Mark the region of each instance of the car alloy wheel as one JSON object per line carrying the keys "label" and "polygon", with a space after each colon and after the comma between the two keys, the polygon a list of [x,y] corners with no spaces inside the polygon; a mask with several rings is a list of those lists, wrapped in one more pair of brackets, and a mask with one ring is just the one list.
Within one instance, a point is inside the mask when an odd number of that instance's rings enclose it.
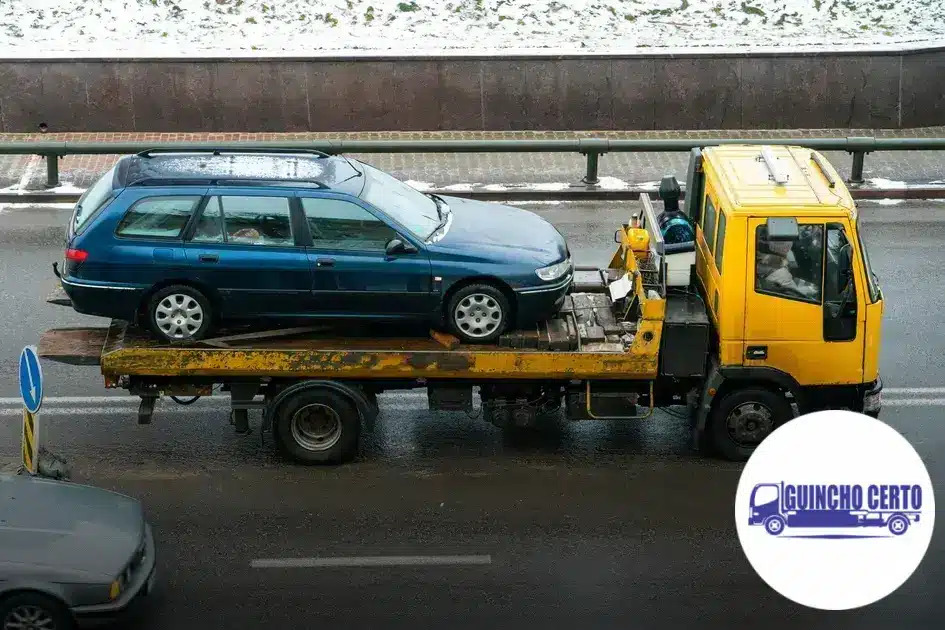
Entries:
{"label": "car alloy wheel", "polygon": [[3,625],[2,630],[56,630],[56,623],[52,613],[39,606],[27,604],[22,604],[10,610],[3,621]]}
{"label": "car alloy wheel", "polygon": [[456,326],[471,338],[478,339],[490,336],[503,323],[504,313],[502,307],[497,300],[490,296],[482,293],[473,293],[460,300],[454,309],[453,315]]}

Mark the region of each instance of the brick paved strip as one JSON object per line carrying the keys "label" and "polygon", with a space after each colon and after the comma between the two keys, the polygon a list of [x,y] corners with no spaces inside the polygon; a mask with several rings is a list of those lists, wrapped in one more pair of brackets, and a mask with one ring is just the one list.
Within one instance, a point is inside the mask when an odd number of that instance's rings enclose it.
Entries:
{"label": "brick paved strip", "polygon": [[[230,141],[431,139],[568,139],[586,137],[601,137],[627,139],[705,138],[828,137],[869,136],[880,137],[945,137],[945,126],[919,129],[895,130],[834,129],[818,130],[741,131],[721,130],[646,132],[620,131],[580,132],[551,131],[537,132],[378,132],[329,134],[323,133],[166,133],[141,133],[0,134],[0,143],[54,141],[113,142],[177,142]],[[585,159],[576,153],[462,153],[458,154],[386,154],[352,155],[391,173],[401,179],[436,188],[463,185],[476,188],[494,184],[512,185],[519,184],[552,185],[579,184],[585,170]],[[612,153],[600,157],[600,175],[605,186],[634,185],[657,181],[665,175],[675,175],[681,182],[685,178],[687,158],[686,153]],[[898,151],[873,153],[866,157],[864,177],[916,185],[945,181],[945,152]],[[41,190],[45,188],[46,168],[44,159],[37,156],[0,156],[0,189]],[[60,181],[68,189],[85,188],[118,159],[118,155],[79,155],[60,159]],[[846,178],[850,174],[851,158],[844,152],[825,152],[826,156]]]}

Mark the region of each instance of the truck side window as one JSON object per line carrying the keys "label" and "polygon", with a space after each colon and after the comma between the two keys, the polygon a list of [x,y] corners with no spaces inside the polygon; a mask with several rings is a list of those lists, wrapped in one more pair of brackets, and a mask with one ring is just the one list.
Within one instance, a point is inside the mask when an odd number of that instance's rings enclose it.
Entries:
{"label": "truck side window", "polygon": [[718,217],[718,238],[715,253],[715,261],[718,272],[721,276],[722,270],[722,262],[725,238],[726,218],[724,211],[720,211]]}
{"label": "truck side window", "polygon": [[765,225],[759,226],[756,230],[756,251],[755,288],[756,292],[798,301],[820,304],[822,295],[822,278],[824,247],[824,226],[820,224],[799,224],[799,237],[795,242],[767,240]]}
{"label": "truck side window", "polygon": [[705,210],[703,227],[703,231],[706,244],[710,252],[714,252],[714,248],[716,221],[716,210],[708,194],[705,199]]}

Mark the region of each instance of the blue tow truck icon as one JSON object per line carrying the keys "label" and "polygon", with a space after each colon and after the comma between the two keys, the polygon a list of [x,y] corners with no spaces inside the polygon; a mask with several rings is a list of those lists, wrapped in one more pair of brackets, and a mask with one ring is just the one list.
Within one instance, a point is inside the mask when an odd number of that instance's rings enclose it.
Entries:
{"label": "blue tow truck icon", "polygon": [[[894,485],[876,484],[867,486],[853,485],[804,484],[798,485],[782,482],[778,483],[761,483],[754,486],[750,496],[749,525],[762,526],[771,535],[778,536],[787,528],[840,528],[885,527],[893,536],[900,536],[908,530],[911,524],[919,522],[922,504],[922,487],[917,485],[901,484]],[[837,538],[853,538],[861,536],[841,536],[825,534],[808,537]]]}

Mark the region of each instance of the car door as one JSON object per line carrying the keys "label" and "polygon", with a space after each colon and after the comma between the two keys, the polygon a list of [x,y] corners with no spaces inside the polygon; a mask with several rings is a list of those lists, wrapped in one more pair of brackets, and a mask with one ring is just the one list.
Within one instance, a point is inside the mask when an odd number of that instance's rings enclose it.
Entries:
{"label": "car door", "polygon": [[253,189],[216,188],[211,190],[185,241],[185,253],[193,276],[201,282],[217,290],[222,299],[223,312],[230,317],[257,316],[304,316],[309,314],[311,273],[304,245],[298,241],[298,217],[293,215],[292,194]]}
{"label": "car door", "polygon": [[[336,313],[349,316],[416,317],[427,315],[432,309],[432,282],[430,261],[422,243],[408,236],[365,206],[341,195],[299,192],[300,206],[311,237],[308,255],[312,271],[312,289],[316,310],[326,314]],[[396,238],[409,245],[410,251],[388,254],[385,247]]]}

